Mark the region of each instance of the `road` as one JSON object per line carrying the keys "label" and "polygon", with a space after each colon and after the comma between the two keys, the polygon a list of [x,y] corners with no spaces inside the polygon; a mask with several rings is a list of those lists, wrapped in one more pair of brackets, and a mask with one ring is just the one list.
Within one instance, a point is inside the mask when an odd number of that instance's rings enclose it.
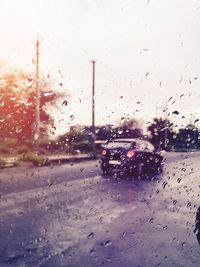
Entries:
{"label": "road", "polygon": [[0,267],[10,266],[17,267],[63,267],[118,266],[131,267],[172,266],[199,267],[200,255],[200,247],[194,233],[195,218],[197,209],[200,204],[200,153],[166,153],[166,159],[164,171],[161,175],[147,177],[140,180],[132,180],[128,177],[119,178],[113,177],[102,177],[98,161],[88,161],[79,163],[37,168],[13,168],[0,170],[0,192],[1,196],[0,215]]}

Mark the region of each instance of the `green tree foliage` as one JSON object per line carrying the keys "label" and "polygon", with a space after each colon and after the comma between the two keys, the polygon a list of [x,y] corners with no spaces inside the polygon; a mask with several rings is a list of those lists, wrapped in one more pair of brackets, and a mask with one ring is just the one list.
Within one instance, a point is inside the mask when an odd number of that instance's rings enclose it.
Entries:
{"label": "green tree foliage", "polygon": [[[36,100],[36,96],[35,85],[33,77],[22,71],[8,71],[0,75],[0,137],[3,138],[7,137],[12,138],[12,137],[16,138],[20,140],[32,140],[34,136],[35,128],[35,120]],[[42,80],[41,79],[40,86],[40,112],[41,130],[41,134],[45,135],[49,126],[53,126],[53,119],[51,115],[47,112],[46,107],[47,103],[54,105],[56,100],[60,95],[49,88],[51,86]]]}
{"label": "green tree foliage", "polygon": [[141,128],[141,123],[137,120],[133,118],[129,118],[123,117],[119,123],[118,122],[118,126],[113,129],[113,131],[112,136],[116,138],[134,138],[143,137],[143,132]]}
{"label": "green tree foliage", "polygon": [[163,149],[167,150],[169,147],[173,138],[174,133],[173,130],[173,123],[172,123],[167,119],[158,118],[154,118],[153,122],[148,126],[148,130],[150,133],[150,140],[154,145],[156,149]]}
{"label": "green tree foliage", "polygon": [[200,146],[199,133],[198,128],[191,124],[190,124],[183,128],[179,129],[179,131],[177,135],[177,146],[183,148],[199,148]]}

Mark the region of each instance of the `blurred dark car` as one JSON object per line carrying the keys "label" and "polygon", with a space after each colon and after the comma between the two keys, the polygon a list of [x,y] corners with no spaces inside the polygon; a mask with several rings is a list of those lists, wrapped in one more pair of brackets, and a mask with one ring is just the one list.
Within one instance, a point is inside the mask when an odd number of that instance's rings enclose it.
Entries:
{"label": "blurred dark car", "polygon": [[160,153],[156,151],[153,145],[149,142],[145,140],[137,139],[115,139],[103,146],[102,154],[101,159],[101,168],[104,174],[111,174],[114,172],[129,173],[134,175],[138,177],[144,174],[149,173],[161,173],[163,164],[163,157]]}

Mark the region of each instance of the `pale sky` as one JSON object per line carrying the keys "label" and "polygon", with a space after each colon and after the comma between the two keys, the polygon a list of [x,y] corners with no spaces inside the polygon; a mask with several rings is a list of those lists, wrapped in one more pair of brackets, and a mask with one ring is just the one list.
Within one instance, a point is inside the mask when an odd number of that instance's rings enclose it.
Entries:
{"label": "pale sky", "polygon": [[[140,118],[144,121],[144,125],[156,115],[156,105],[161,107],[157,109],[157,114],[162,116],[162,104],[172,97],[168,104],[169,112],[177,110],[181,113],[177,116],[170,116],[174,121],[180,125],[200,117],[200,0],[80,0],[0,0],[0,31],[1,35],[0,50],[0,61],[27,70],[35,70],[32,61],[35,51],[34,43],[39,34],[41,41],[41,47],[40,68],[43,75],[50,74],[58,89],[60,81],[64,84],[63,89],[71,95],[68,106],[63,108],[60,102],[61,110],[55,113],[57,134],[65,132],[69,125],[78,124],[91,124],[91,92],[92,70],[91,60],[96,59],[96,124],[116,123],[116,121],[125,115]],[[74,115],[74,121],[69,120],[70,115]],[[182,116],[187,116],[183,120]]]}

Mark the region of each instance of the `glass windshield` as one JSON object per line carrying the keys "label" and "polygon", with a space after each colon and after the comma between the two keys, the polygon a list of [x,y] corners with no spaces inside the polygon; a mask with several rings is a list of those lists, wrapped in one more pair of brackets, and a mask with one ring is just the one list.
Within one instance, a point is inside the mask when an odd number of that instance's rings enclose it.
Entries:
{"label": "glass windshield", "polygon": [[122,142],[118,141],[116,142],[112,142],[107,144],[106,147],[107,149],[118,148],[128,148],[133,147],[133,146],[131,142]]}
{"label": "glass windshield", "polygon": [[200,0],[24,0],[0,0],[0,204],[0,267],[200,267]]}

